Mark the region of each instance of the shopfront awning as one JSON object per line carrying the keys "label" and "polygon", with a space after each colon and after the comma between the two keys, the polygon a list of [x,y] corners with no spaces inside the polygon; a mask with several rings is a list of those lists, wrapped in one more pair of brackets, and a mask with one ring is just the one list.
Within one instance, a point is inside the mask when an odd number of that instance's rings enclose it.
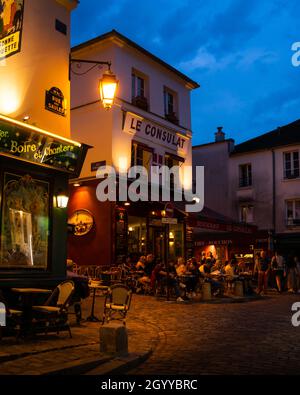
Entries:
{"label": "shopfront awning", "polygon": [[23,122],[20,122],[0,114],[0,155],[5,156],[46,167],[63,172],[68,173],[70,178],[75,178],[79,177],[87,152],[90,146],[62,137]]}

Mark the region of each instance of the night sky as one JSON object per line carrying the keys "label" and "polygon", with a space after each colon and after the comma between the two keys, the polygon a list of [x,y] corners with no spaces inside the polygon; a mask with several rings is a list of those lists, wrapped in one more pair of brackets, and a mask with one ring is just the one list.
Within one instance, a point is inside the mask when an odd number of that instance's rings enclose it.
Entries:
{"label": "night sky", "polygon": [[291,58],[293,54],[291,47],[294,42],[300,42],[300,4],[299,0],[171,0],[145,0],[141,1],[125,0],[81,0],[78,8],[72,14],[72,46],[114,29],[115,29],[198,82],[202,87],[192,93],[192,113],[193,145],[213,141],[217,126],[223,126],[227,136],[240,142],[300,118],[300,68],[292,65]]}

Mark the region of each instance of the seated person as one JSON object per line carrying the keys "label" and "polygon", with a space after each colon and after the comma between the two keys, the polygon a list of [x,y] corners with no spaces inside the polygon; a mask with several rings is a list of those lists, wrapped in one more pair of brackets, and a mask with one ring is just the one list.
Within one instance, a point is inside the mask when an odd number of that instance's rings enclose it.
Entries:
{"label": "seated person", "polygon": [[187,268],[185,264],[184,260],[181,256],[179,259],[178,257],[178,260],[176,268],[176,272],[178,276],[182,276],[183,275],[187,272]]}
{"label": "seated person", "polygon": [[228,277],[227,278],[227,282],[228,290],[231,291],[234,289],[235,271],[235,260],[233,259],[231,259],[227,264],[225,267],[225,273]]}
{"label": "seated person", "polygon": [[[138,282],[141,287],[138,287],[136,291],[137,293],[141,291],[143,288],[144,290],[149,286],[150,288],[151,281],[150,277],[155,266],[155,262],[154,258],[152,254],[147,255],[144,265],[145,264],[144,268],[142,269],[144,273],[143,274],[138,280]],[[140,269],[141,271],[141,267],[140,265]]]}
{"label": "seated person", "polygon": [[139,271],[144,271],[146,267],[146,258],[145,256],[141,256],[139,259],[139,260],[135,266],[135,269]]}
{"label": "seated person", "polygon": [[173,289],[175,294],[177,298],[177,302],[183,302],[184,300],[180,295],[179,282],[178,284],[176,269],[173,261],[170,261],[169,264],[168,268],[168,272],[167,273],[167,268],[163,265],[161,261],[159,260],[155,268],[152,273],[152,278],[155,277],[155,280],[161,283],[162,286],[168,286]]}

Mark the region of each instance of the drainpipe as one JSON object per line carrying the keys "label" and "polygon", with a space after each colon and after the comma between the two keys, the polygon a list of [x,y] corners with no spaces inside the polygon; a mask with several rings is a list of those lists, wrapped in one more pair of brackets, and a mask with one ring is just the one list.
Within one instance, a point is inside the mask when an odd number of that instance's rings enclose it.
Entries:
{"label": "drainpipe", "polygon": [[272,192],[273,197],[272,208],[272,215],[273,233],[273,248],[274,246],[274,240],[276,236],[276,166],[275,153],[273,148],[272,151],[272,181],[273,185]]}

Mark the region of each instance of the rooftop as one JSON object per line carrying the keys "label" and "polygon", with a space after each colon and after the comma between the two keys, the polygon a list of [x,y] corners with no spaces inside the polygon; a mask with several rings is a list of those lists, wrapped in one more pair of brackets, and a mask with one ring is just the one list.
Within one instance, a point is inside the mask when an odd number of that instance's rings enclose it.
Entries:
{"label": "rooftop", "polygon": [[269,132],[261,135],[257,137],[246,141],[242,143],[235,146],[232,155],[254,151],[267,150],[278,147],[283,146],[295,144],[300,144],[300,118],[298,120]]}
{"label": "rooftop", "polygon": [[76,52],[82,49],[101,42],[108,39],[114,39],[114,38],[118,39],[145,55],[149,57],[153,60],[161,65],[176,75],[190,85],[191,89],[195,89],[201,87],[198,83],[194,81],[181,72],[165,62],[142,47],[128,38],[117,31],[113,29],[112,31],[103,34],[93,39],[89,40],[74,47],[71,50],[72,53]]}

